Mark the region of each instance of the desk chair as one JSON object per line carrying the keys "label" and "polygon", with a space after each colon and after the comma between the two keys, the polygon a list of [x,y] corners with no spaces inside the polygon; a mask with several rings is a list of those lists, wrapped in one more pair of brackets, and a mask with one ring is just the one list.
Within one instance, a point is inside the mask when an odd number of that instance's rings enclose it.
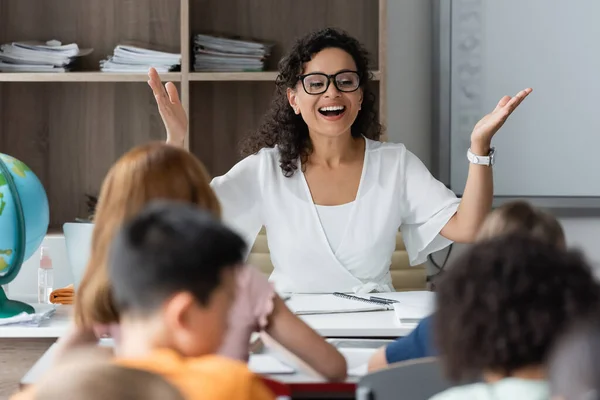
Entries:
{"label": "desk chair", "polygon": [[[400,232],[397,233],[396,240],[396,249],[392,256],[392,262],[390,268],[393,286],[398,291],[421,290],[427,290],[427,285],[426,281],[427,273],[425,265],[423,264],[416,266],[410,266],[408,255]],[[267,275],[270,275],[273,269],[268,247],[266,233],[263,227],[257,236],[248,259],[248,263],[258,268]]]}
{"label": "desk chair", "polygon": [[436,358],[431,357],[416,360],[412,360],[394,364],[389,368],[374,372],[363,377],[357,385],[356,394],[356,400],[395,400],[399,399],[408,400],[427,400],[432,396],[454,386],[444,378],[440,364]]}

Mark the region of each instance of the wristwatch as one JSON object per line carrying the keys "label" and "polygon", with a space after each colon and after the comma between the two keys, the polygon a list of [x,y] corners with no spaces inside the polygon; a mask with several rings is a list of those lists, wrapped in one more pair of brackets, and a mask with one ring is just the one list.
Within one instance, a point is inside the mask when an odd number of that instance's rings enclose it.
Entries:
{"label": "wristwatch", "polygon": [[482,156],[476,155],[472,152],[470,148],[468,149],[467,154],[468,161],[472,163],[472,164],[489,166],[493,166],[495,162],[495,149],[493,146],[487,156]]}

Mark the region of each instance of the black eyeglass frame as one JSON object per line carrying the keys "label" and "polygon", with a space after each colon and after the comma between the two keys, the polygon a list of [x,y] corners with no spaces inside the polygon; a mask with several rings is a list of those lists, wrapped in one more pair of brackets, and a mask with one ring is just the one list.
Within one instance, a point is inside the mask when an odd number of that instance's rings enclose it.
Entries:
{"label": "black eyeglass frame", "polygon": [[[361,86],[362,79],[360,74],[358,71],[350,70],[343,70],[333,74],[329,75],[324,73],[319,72],[315,72],[307,74],[299,75],[297,77],[301,83],[304,90],[307,94],[312,95],[319,95],[325,93],[329,88],[333,78],[334,85],[338,91],[345,93],[351,93],[357,91]],[[304,79],[309,76],[323,76],[327,78],[327,84],[325,87],[325,89],[317,93],[311,93],[307,90],[304,81]],[[358,78],[358,84],[356,88],[351,90],[343,90],[339,88],[336,80],[337,76],[344,73],[354,73]]]}

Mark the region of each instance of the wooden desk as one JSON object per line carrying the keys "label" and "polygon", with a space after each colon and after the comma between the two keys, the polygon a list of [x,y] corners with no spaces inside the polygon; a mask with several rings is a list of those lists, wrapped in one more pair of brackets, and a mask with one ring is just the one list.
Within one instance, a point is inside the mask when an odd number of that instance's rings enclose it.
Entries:
{"label": "wooden desk", "polygon": [[[41,358],[55,341],[66,332],[69,326],[72,306],[58,306],[57,310],[50,320],[43,322],[40,327],[0,327],[0,343],[2,372],[0,372],[0,400],[17,390],[19,380],[26,383],[31,381],[45,364]],[[393,338],[407,335],[415,327],[409,326],[401,326],[397,320],[393,311],[379,311],[373,312],[314,315],[301,316],[303,320],[324,337],[333,338],[350,338],[343,341],[345,346],[351,345],[353,338]],[[292,375],[273,376],[273,378],[292,385],[299,397],[313,396],[316,389],[323,388],[323,382],[315,379],[308,380],[301,373]],[[339,387],[328,385],[329,389],[341,390],[353,397],[353,385],[357,379],[351,377],[346,384]],[[382,341],[371,341],[376,348],[382,345]],[[333,395],[329,392],[326,397]],[[35,364],[34,368],[30,367]]]}
{"label": "wooden desk", "polygon": [[[265,376],[290,386],[294,399],[309,398],[330,398],[353,399],[356,385],[361,376],[349,376],[345,382],[337,383],[329,383],[323,379],[308,372],[303,372],[298,365],[292,364],[297,372],[290,374],[269,374]],[[349,370],[359,365],[366,363],[375,350],[386,343],[386,341],[376,340],[346,339],[328,339],[344,353],[351,351],[347,349],[357,348],[363,351],[357,356],[351,357],[345,354],[348,361]],[[33,384],[49,369],[54,357],[55,345],[51,345],[20,380],[21,387]],[[273,350],[265,349],[262,354],[276,354]],[[104,342],[110,346],[111,339]]]}

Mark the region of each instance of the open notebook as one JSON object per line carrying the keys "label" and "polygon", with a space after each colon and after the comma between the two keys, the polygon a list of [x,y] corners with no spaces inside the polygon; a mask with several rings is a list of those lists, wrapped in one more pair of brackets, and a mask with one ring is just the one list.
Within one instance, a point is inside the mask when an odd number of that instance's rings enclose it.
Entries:
{"label": "open notebook", "polygon": [[332,294],[296,294],[291,296],[285,303],[291,311],[298,315],[322,314],[359,312],[392,310],[393,306],[389,304],[368,300],[370,299],[339,293]]}

